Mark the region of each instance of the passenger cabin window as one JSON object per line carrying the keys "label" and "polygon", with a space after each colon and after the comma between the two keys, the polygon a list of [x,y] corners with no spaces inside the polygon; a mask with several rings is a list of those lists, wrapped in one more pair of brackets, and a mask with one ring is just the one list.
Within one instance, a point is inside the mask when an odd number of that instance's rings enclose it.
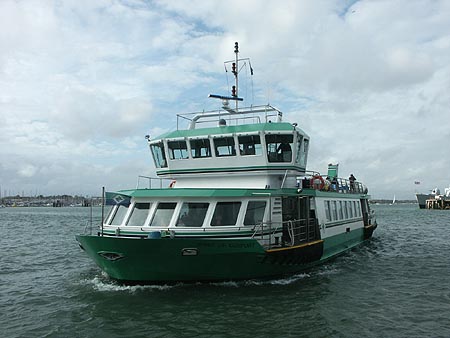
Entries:
{"label": "passenger cabin window", "polygon": [[343,212],[343,201],[339,201],[338,203],[339,203],[338,211],[339,215],[339,219],[341,220],[344,219]]}
{"label": "passenger cabin window", "polygon": [[266,205],[266,201],[249,201],[248,203],[246,212],[244,220],[244,225],[257,225],[262,223],[263,222]]}
{"label": "passenger cabin window", "polygon": [[247,155],[261,155],[262,153],[262,149],[260,137],[259,135],[248,135],[246,136],[239,136],[238,138],[240,155],[246,156]]}
{"label": "passenger cabin window", "polygon": [[266,135],[266,139],[268,159],[269,162],[291,162],[292,160],[293,134],[287,135],[276,135],[270,134]]}
{"label": "passenger cabin window", "polygon": [[330,201],[324,201],[325,205],[325,209],[326,217],[327,221],[331,221],[332,220],[331,217],[331,213],[330,209],[331,211]]}
{"label": "passenger cabin window", "polygon": [[209,205],[209,203],[196,203],[190,202],[192,203],[183,203],[180,212],[178,220],[176,224],[177,227],[201,227],[205,218]]}
{"label": "passenger cabin window", "polygon": [[187,145],[186,141],[182,140],[178,140],[174,141],[169,141],[168,143],[169,157],[171,160],[178,159],[187,159],[188,157],[188,152]]}
{"label": "passenger cabin window", "polygon": [[143,226],[147,218],[151,204],[149,203],[135,203],[134,207],[128,220],[127,223],[128,226]]}
{"label": "passenger cabin window", "polygon": [[160,143],[151,144],[150,147],[155,164],[156,168],[162,168],[167,167],[167,163],[165,153],[164,146],[162,142],[158,142]]}
{"label": "passenger cabin window", "polygon": [[193,158],[200,158],[211,157],[211,152],[210,143],[209,139],[192,139],[194,140],[190,140],[191,154]]}
{"label": "passenger cabin window", "polygon": [[215,153],[217,157],[234,156],[236,155],[235,146],[235,142],[233,137],[221,137],[219,138],[214,138]]}
{"label": "passenger cabin window", "polygon": [[155,227],[168,227],[169,225],[176,206],[176,203],[159,203],[156,210],[152,220],[150,224],[150,226]]}
{"label": "passenger cabin window", "polygon": [[115,226],[121,225],[123,221],[125,216],[128,209],[128,207],[123,205],[118,205],[116,209],[113,217],[110,224],[113,225],[117,225]]}
{"label": "passenger cabin window", "polygon": [[236,224],[237,219],[241,204],[241,202],[217,202],[215,210],[211,222],[211,226],[232,226]]}

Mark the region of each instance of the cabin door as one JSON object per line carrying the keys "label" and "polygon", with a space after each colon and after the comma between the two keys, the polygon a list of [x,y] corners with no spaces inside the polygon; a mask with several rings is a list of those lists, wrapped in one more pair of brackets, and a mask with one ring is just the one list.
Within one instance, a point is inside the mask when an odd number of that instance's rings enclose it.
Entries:
{"label": "cabin door", "polygon": [[283,241],[285,245],[296,245],[317,239],[316,223],[314,210],[311,210],[311,202],[310,197],[304,196],[296,196],[294,197],[284,197],[282,200]]}

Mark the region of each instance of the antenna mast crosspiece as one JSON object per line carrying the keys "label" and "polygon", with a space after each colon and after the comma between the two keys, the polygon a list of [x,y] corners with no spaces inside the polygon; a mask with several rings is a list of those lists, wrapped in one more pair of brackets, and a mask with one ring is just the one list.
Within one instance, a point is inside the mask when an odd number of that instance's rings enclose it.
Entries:
{"label": "antenna mast crosspiece", "polygon": [[[221,95],[211,94],[207,97],[220,99],[224,101],[224,106],[228,106],[228,101],[235,101],[236,105],[235,110],[238,111],[238,102],[243,100],[243,98],[238,97],[238,85],[239,61],[248,61],[250,69],[251,75],[253,75],[253,69],[251,66],[249,59],[239,59],[239,47],[238,42],[235,42],[234,50],[235,56],[235,60],[231,61],[226,61],[225,64],[232,63],[231,71],[235,78],[235,84],[231,88],[231,96],[225,96]],[[225,65],[225,69],[227,72],[227,68]]]}

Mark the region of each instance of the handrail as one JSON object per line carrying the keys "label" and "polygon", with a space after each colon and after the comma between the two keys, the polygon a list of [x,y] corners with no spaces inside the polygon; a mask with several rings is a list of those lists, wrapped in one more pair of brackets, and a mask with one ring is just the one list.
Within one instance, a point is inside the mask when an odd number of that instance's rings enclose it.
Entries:
{"label": "handrail", "polygon": [[[313,240],[317,239],[315,219],[295,219],[293,220],[285,221],[281,222],[274,226],[272,223],[262,222],[254,226],[252,238],[256,238],[262,241],[267,240],[266,236],[268,236],[268,244],[267,245],[269,249],[275,246],[280,246],[288,247],[293,246]],[[283,243],[278,243],[275,238],[275,234],[283,230],[282,239]],[[266,232],[265,229],[265,225],[267,225]]]}
{"label": "handrail", "polygon": [[188,129],[194,129],[198,123],[205,123],[218,122],[222,118],[226,118],[229,122],[233,122],[237,125],[241,121],[256,119],[257,123],[261,123],[262,117],[264,117],[264,121],[267,123],[270,117],[277,117],[277,122],[281,122],[282,116],[282,112],[278,109],[270,105],[253,106],[242,108],[236,110],[224,105],[223,109],[191,113],[177,114],[177,130],[180,130],[180,118],[189,121],[189,125]]}
{"label": "handrail", "polygon": [[321,176],[325,182],[323,187],[320,191],[330,191],[334,192],[348,194],[346,193],[364,194],[368,194],[368,187],[361,182],[357,181],[352,182],[348,179],[336,177],[336,181],[330,181],[326,179],[327,175],[321,175],[320,173],[312,171],[306,171],[304,176],[297,176],[297,180],[299,188],[312,188],[309,183],[313,177],[317,176]]}

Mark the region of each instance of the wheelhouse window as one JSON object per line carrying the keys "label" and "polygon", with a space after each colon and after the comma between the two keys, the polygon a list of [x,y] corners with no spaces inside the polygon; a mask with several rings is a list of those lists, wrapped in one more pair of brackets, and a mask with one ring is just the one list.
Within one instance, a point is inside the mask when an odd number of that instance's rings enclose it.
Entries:
{"label": "wheelhouse window", "polygon": [[191,141],[190,139],[191,154],[193,158],[200,158],[211,157],[211,153],[210,140],[208,139],[192,139]]}
{"label": "wheelhouse window", "polygon": [[301,162],[302,153],[303,149],[302,147],[303,137],[302,135],[298,134],[297,139],[298,139],[297,146],[296,162],[299,163]]}
{"label": "wheelhouse window", "polygon": [[226,137],[214,138],[215,153],[217,157],[234,156],[236,155],[234,138],[230,136],[231,137]]}
{"label": "wheelhouse window", "polygon": [[209,205],[209,203],[198,203],[190,202],[188,203],[183,203],[180,212],[178,220],[176,224],[177,227],[201,227],[205,218]]}
{"label": "wheelhouse window", "polygon": [[299,143],[299,149],[301,149],[301,151],[299,151],[299,157],[298,161],[300,166],[306,167],[307,161],[308,148],[309,144],[309,140],[307,139],[303,139],[303,142],[302,147]]}
{"label": "wheelhouse window", "polygon": [[188,151],[187,144],[185,140],[177,140],[173,141],[168,141],[169,158],[172,160],[177,159],[187,159],[188,157]]}
{"label": "wheelhouse window", "polygon": [[147,218],[151,204],[149,203],[135,203],[134,207],[128,220],[127,223],[128,226],[143,226]]}
{"label": "wheelhouse window", "polygon": [[120,205],[119,204],[116,208],[115,212],[112,219],[111,220],[110,224],[113,225],[121,225],[123,221],[125,216],[128,209],[128,206]]}
{"label": "wheelhouse window", "polygon": [[266,135],[266,139],[268,159],[269,162],[292,162],[293,134],[277,135],[270,134]]}
{"label": "wheelhouse window", "polygon": [[167,167],[167,163],[165,153],[164,145],[161,141],[157,143],[151,144],[150,147],[155,164],[156,168],[163,168]]}
{"label": "wheelhouse window", "polygon": [[266,201],[249,201],[248,203],[246,212],[244,220],[244,225],[257,225],[262,223],[264,218],[264,215],[266,207]]}
{"label": "wheelhouse window", "polygon": [[215,210],[211,222],[211,226],[232,226],[236,224],[237,219],[239,211],[241,206],[241,202],[217,202]]}
{"label": "wheelhouse window", "polygon": [[238,138],[239,146],[239,150],[240,154],[244,156],[249,155],[261,155],[262,153],[262,149],[260,137],[259,135],[248,135],[246,136],[239,136]]}
{"label": "wheelhouse window", "polygon": [[154,215],[152,221],[151,220],[150,226],[155,227],[168,227],[170,223],[173,214],[176,206],[176,203],[159,203],[157,207]]}

